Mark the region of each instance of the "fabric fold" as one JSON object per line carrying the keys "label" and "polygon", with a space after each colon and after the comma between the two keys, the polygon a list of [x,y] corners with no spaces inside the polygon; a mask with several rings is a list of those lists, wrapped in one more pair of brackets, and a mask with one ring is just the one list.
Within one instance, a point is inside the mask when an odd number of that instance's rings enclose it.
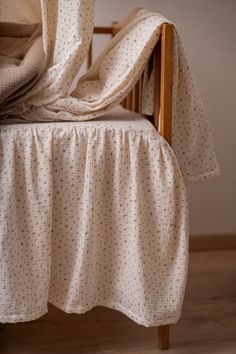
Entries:
{"label": "fabric fold", "polygon": [[45,69],[46,63],[46,57],[43,49],[43,45],[41,33],[41,24],[27,24],[5,23],[0,23],[0,106],[2,111],[13,106],[17,106],[17,101],[27,93],[36,83],[39,80]]}

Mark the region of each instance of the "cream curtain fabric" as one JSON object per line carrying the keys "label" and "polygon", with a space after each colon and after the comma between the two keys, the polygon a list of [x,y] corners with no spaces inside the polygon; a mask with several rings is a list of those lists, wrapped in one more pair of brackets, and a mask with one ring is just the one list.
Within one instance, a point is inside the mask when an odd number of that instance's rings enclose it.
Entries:
{"label": "cream curtain fabric", "polygon": [[[2,115],[4,122],[11,117],[21,118],[26,121],[80,121],[92,119],[103,114],[121,102],[139,78],[141,73],[146,68],[148,60],[159,37],[162,23],[171,22],[159,14],[151,13],[145,10],[140,10],[131,23],[118,33],[103,51],[87,73],[78,81],[76,89],[69,95],[70,87],[86,56],[93,31],[93,22],[94,0],[81,0],[73,1],[55,0],[47,1],[41,0],[41,6],[43,46],[47,59],[47,68],[38,83],[22,97],[9,106],[4,107]],[[177,31],[175,30],[174,50],[173,128],[173,149],[176,155],[186,182],[195,182],[210,176],[218,175],[218,166],[214,151],[209,123],[201,96],[192,75],[183,50]],[[145,84],[143,97],[145,113],[152,114],[153,110],[153,84],[152,75],[150,81]],[[7,3],[4,14],[7,21],[11,21],[11,14],[7,15],[18,2],[13,0],[9,2],[6,0],[1,3]],[[29,11],[28,19],[37,17],[34,13],[32,3],[23,1],[22,8],[25,4],[25,14]]]}

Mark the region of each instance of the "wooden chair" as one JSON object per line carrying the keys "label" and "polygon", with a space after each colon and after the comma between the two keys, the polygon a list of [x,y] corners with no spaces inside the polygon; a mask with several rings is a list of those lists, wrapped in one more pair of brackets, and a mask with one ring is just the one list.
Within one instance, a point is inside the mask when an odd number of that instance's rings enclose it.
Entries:
{"label": "wooden chair", "polygon": [[[162,27],[160,39],[154,49],[154,75],[155,79],[154,92],[154,114],[150,120],[158,131],[171,146],[172,139],[172,84],[173,52],[173,25],[169,24],[163,24]],[[143,73],[132,91],[130,92],[122,103],[123,107],[131,111],[137,112],[141,112],[141,102]],[[126,25],[140,8],[136,8],[124,21],[118,22],[113,22],[111,27],[94,27],[94,34],[104,34],[113,36]],[[159,333],[159,348],[164,350],[169,348],[169,325],[164,325],[158,327]],[[92,63],[92,41],[91,43],[88,55],[87,65],[89,68]]]}

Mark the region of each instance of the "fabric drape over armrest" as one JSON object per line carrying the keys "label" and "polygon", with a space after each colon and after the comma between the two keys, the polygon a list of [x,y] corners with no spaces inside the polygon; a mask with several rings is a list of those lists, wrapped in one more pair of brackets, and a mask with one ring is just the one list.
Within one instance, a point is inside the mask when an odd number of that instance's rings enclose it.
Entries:
{"label": "fabric drape over armrest", "polygon": [[[69,91],[73,80],[80,69],[87,54],[93,31],[94,0],[82,0],[67,2],[63,0],[43,1],[41,3],[43,44],[48,64],[44,73],[36,85],[12,105],[4,108],[1,113],[3,121],[13,117],[29,121],[80,121],[92,119],[102,115],[120,103],[132,89],[146,67],[151,54],[159,38],[163,23],[172,23],[161,15],[143,10],[138,11],[131,22],[112,39],[86,74],[79,79],[75,89],[70,96]],[[175,29],[174,36],[173,131],[173,149],[176,155],[186,182],[195,182],[219,173],[218,163],[215,155],[209,123],[205,108],[184,53],[179,35]],[[148,94],[144,94],[144,101],[145,113],[153,114],[153,81],[145,83]]]}

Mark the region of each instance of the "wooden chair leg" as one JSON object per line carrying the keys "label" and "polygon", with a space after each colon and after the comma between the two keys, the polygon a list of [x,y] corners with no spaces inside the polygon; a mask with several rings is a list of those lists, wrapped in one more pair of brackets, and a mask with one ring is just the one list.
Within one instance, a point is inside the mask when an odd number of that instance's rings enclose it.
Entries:
{"label": "wooden chair leg", "polygon": [[159,338],[159,348],[163,350],[165,350],[169,349],[169,325],[158,326]]}

